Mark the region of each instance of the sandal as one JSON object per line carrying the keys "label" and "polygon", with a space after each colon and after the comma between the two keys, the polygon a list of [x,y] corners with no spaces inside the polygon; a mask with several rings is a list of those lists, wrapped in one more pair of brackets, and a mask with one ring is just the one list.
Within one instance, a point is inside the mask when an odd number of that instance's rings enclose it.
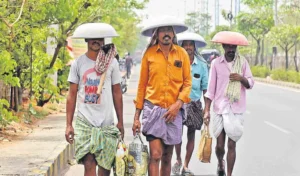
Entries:
{"label": "sandal", "polygon": [[179,164],[176,160],[176,162],[172,167],[172,173],[175,175],[180,175],[180,170],[182,166],[182,163]]}
{"label": "sandal", "polygon": [[184,176],[194,176],[194,174],[191,170],[187,169],[184,169],[183,167],[181,175]]}
{"label": "sandal", "polygon": [[223,159],[223,168],[221,169],[219,165],[218,163],[217,173],[217,176],[226,176],[225,169],[225,162]]}

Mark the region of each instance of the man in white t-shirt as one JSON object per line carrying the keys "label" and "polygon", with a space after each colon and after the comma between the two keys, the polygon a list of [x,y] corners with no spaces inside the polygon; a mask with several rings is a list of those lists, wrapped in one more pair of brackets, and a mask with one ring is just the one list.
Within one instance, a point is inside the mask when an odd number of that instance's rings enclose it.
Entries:
{"label": "man in white t-shirt", "polygon": [[[99,52],[103,52],[102,47],[105,43],[102,33],[107,34],[108,31],[117,35],[115,31],[110,25],[102,23],[90,23],[90,26],[83,26],[78,27],[78,31],[75,30],[74,35],[77,38],[84,38],[88,46],[88,51],[77,59],[72,63],[68,79],[70,83],[69,94],[67,98],[67,116],[66,139],[70,144],[75,140],[75,157],[78,163],[83,163],[85,170],[85,175],[96,175],[96,168],[98,165],[98,175],[109,175],[115,157],[117,144],[120,134],[123,139],[124,134],[123,119],[123,107],[121,87],[120,84],[121,78],[118,61],[113,56],[108,60],[99,60],[108,66],[105,69],[106,74],[100,73],[95,70],[96,59],[99,59]],[[75,125],[75,130],[76,134],[74,137],[74,129],[72,124],[76,103],[78,110]],[[90,31],[89,34],[94,34],[91,36],[86,36],[79,32],[82,27],[86,27]],[[100,94],[97,93],[102,76],[104,76],[104,83]],[[115,109],[118,120],[116,127],[114,124],[113,110]],[[103,32],[103,28],[107,31]]]}

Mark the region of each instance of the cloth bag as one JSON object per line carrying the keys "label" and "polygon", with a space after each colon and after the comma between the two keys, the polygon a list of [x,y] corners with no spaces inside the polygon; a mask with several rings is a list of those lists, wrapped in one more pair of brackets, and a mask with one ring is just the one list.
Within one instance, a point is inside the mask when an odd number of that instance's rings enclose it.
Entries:
{"label": "cloth bag", "polygon": [[126,145],[122,139],[121,136],[118,143],[117,153],[115,158],[114,167],[113,165],[114,176],[125,176],[127,167],[128,159],[128,151]]}
{"label": "cloth bag", "polygon": [[201,101],[199,100],[197,101],[192,101],[188,104],[186,106],[186,118],[183,123],[185,125],[189,128],[192,129],[196,130],[200,130],[202,126],[203,122],[203,118],[202,109]]}
{"label": "cloth bag", "polygon": [[204,163],[210,163],[211,158],[212,146],[212,139],[210,135],[209,130],[207,125],[206,124],[203,130],[201,130],[201,137],[198,149],[198,151],[197,155],[199,160]]}
{"label": "cloth bag", "polygon": [[139,133],[137,133],[135,137],[134,135],[134,139],[133,142],[129,144],[128,155],[128,163],[126,173],[126,175],[135,176],[146,176],[148,169],[149,159],[148,146],[144,144]]}

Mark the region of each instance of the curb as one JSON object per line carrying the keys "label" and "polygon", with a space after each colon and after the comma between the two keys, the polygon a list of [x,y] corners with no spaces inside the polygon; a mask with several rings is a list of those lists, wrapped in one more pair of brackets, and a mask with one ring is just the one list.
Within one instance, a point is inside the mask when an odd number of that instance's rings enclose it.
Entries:
{"label": "curb", "polygon": [[288,82],[273,80],[265,78],[262,78],[254,77],[255,82],[256,81],[265,83],[270,84],[277,85],[279,86],[292,88],[296,89],[300,89],[300,84]]}
{"label": "curb", "polygon": [[32,169],[30,171],[28,175],[29,176],[58,176],[68,165],[71,159],[72,161],[73,157],[74,159],[75,147],[73,143],[72,145],[65,142],[62,143],[64,144],[59,145],[55,150],[54,148],[53,154],[50,156],[48,160],[43,163],[43,164]]}

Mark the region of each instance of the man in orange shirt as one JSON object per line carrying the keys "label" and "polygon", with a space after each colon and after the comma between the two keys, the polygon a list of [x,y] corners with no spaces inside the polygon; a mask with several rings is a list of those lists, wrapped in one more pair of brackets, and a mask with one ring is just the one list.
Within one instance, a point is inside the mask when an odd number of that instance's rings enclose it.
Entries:
{"label": "man in orange shirt", "polygon": [[[133,133],[140,132],[141,125],[139,117],[143,109],[143,115],[142,120],[143,128],[142,133],[145,135],[150,147],[150,163],[148,168],[150,176],[166,176],[171,174],[171,162],[174,145],[181,143],[182,129],[182,123],[184,112],[182,108],[183,104],[190,101],[189,96],[191,88],[191,81],[189,57],[187,53],[184,49],[177,45],[176,37],[176,33],[185,31],[187,28],[184,24],[179,22],[172,18],[167,18],[157,21],[155,25],[147,27],[141,33],[146,36],[152,36],[149,46],[145,52],[141,62],[141,68],[136,101],[136,112],[134,118],[133,129]],[[162,162],[159,168],[160,160]]]}

